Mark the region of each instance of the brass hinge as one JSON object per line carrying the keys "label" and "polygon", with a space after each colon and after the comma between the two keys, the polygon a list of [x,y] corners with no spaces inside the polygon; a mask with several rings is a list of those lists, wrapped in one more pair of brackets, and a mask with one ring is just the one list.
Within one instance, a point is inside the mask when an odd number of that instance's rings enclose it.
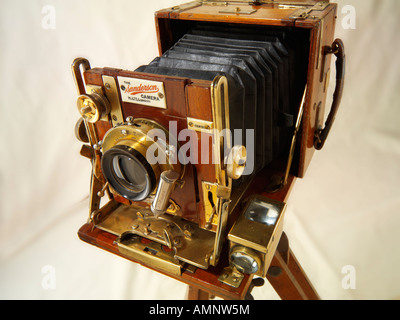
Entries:
{"label": "brass hinge", "polygon": [[307,19],[312,11],[322,11],[326,9],[329,4],[329,2],[324,2],[319,2],[314,5],[314,6],[306,8],[303,8],[296,11],[289,17],[292,19]]}
{"label": "brass hinge", "polygon": [[239,7],[235,7],[233,8],[229,8],[221,10],[220,9],[219,13],[233,14],[237,14],[248,15],[258,11],[256,9],[252,9],[244,10]]}
{"label": "brass hinge", "polygon": [[202,5],[202,1],[194,1],[190,2],[179,5],[172,7],[171,8],[172,11],[178,13],[183,11],[192,9],[198,7]]}

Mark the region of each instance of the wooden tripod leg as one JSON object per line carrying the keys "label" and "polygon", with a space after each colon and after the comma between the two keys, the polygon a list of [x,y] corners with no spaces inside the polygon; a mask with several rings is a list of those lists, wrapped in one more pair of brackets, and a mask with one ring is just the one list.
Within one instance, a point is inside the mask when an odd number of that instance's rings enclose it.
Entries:
{"label": "wooden tripod leg", "polygon": [[313,287],[307,276],[298,262],[292,251],[290,250],[288,240],[286,234],[283,233],[279,244],[267,274],[267,278],[282,300],[318,300],[320,299],[316,291]]}
{"label": "wooden tripod leg", "polygon": [[197,288],[189,285],[188,289],[187,300],[209,300],[211,297],[209,293],[200,289]]}

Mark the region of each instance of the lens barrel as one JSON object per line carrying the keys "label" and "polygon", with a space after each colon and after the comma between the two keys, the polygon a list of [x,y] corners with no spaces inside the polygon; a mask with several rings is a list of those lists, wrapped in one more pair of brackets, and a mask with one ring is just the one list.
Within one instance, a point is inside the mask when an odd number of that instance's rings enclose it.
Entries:
{"label": "lens barrel", "polygon": [[145,157],[136,150],[126,145],[117,145],[105,152],[102,158],[102,167],[103,173],[112,188],[125,198],[132,201],[141,201],[147,198],[149,194],[153,191],[156,184],[156,178],[151,166],[147,161]]}

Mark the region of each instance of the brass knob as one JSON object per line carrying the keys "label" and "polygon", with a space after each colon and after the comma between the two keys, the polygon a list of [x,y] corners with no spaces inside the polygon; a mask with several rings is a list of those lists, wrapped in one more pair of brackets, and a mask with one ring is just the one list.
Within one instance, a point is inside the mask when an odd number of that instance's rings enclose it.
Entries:
{"label": "brass knob", "polygon": [[109,102],[103,95],[96,93],[92,93],[90,94],[83,94],[78,97],[77,104],[78,110],[84,119],[90,123],[94,123],[100,120],[101,118],[109,113],[111,108]]}
{"label": "brass knob", "polygon": [[226,169],[228,177],[235,180],[240,178],[242,175],[245,168],[247,155],[246,149],[244,146],[240,146],[236,145],[237,146],[233,146],[226,160]]}

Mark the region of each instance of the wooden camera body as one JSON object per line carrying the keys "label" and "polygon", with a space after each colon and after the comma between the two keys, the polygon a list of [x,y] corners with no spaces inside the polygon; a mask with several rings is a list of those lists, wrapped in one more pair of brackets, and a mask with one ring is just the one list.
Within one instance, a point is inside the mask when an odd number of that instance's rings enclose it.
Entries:
{"label": "wooden camera body", "polygon": [[[328,2],[308,1],[271,2],[195,1],[156,12],[155,18],[160,56],[147,65],[132,71],[109,68],[91,68],[87,59],[77,58],[72,65],[78,91],[78,109],[82,117],[78,122],[75,131],[78,139],[85,143],[80,153],[92,160],[89,220],[77,233],[83,240],[189,284],[196,284],[225,298],[243,298],[252,276],[266,277],[282,234],[283,217],[290,190],[296,178],[303,178],[315,151],[322,148],[336,115],[343,87],[344,67],[344,49],[341,40],[333,40],[337,6]],[[336,89],[328,120],[323,121],[332,54],[336,54]],[[107,194],[109,199],[107,203],[100,207],[100,199]]]}

